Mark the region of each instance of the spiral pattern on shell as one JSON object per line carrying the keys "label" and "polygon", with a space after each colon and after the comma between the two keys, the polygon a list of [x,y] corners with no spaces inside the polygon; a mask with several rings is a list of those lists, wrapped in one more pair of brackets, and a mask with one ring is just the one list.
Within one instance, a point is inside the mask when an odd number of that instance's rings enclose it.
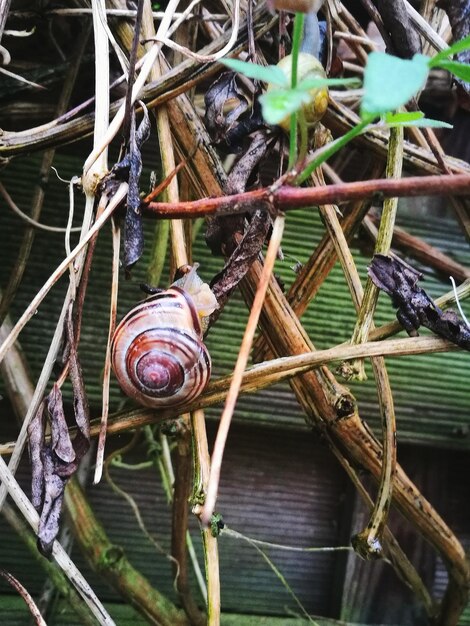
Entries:
{"label": "spiral pattern on shell", "polygon": [[203,391],[210,377],[211,369],[211,361],[207,349],[202,340],[202,333],[200,321],[195,304],[191,296],[183,289],[173,286],[168,289],[151,296],[139,304],[126,315],[117,327],[112,340],[111,349],[112,367],[123,391],[142,405],[155,408],[163,408],[181,405],[194,399]]}

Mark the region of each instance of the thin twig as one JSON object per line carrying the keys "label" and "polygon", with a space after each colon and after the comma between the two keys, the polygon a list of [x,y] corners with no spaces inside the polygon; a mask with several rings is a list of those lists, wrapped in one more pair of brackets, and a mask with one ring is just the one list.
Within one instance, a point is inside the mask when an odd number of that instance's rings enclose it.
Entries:
{"label": "thin twig", "polygon": [[[191,455],[190,451],[191,435],[189,428],[190,416],[184,413],[180,419],[180,431],[178,437],[177,456],[175,462],[175,473],[172,496],[172,557],[176,563],[175,576],[176,588],[179,594],[183,607],[193,624],[202,624],[204,620],[190,591],[187,552],[189,495],[191,488],[190,482],[191,470]],[[167,107],[164,105],[156,110],[158,139],[160,151],[162,177],[169,182],[163,192],[170,202],[179,202],[179,189],[177,176],[172,175],[177,169]],[[184,232],[183,220],[171,220],[170,227],[172,262],[171,271],[188,263],[188,255]],[[142,25],[143,35],[147,40],[153,38],[154,28],[150,13],[150,1],[145,3]],[[166,71],[165,62],[161,58],[154,65],[150,73],[151,80],[157,80]]]}
{"label": "thin twig", "polygon": [[23,599],[27,606],[37,626],[47,626],[47,625],[40,612],[37,606],[32,597],[24,586],[10,573],[0,568],[0,574],[19,594]]}
{"label": "thin twig", "polygon": [[[32,218],[21,210],[11,197],[1,182],[0,183],[0,193],[11,210],[16,214],[24,221],[35,228],[43,231],[63,234],[67,231],[67,227],[59,227],[43,224]],[[69,232],[79,232],[82,227],[72,227]]]}
{"label": "thin twig", "polygon": [[457,293],[457,289],[454,278],[451,275],[449,278],[451,282],[456,302],[459,311],[462,318],[467,326],[468,327],[470,328],[470,324],[464,313]]}
{"label": "thin twig", "polygon": [[109,391],[111,371],[111,342],[115,327],[116,321],[120,261],[119,263],[120,247],[120,228],[117,222],[113,219],[112,224],[113,259],[112,264],[112,276],[110,302],[109,327],[103,375],[102,398],[102,411],[100,432],[97,447],[96,463],[93,481],[94,484],[99,483],[102,475],[108,415],[109,409]]}
{"label": "thin twig", "polygon": [[[84,164],[84,173],[87,174],[92,166],[109,144],[117,133],[124,119],[125,111],[125,103],[119,109],[108,128],[106,134],[96,145]],[[147,54],[139,75],[136,80],[132,90],[131,103],[135,102],[152,69],[160,51],[161,44],[155,43]],[[156,34],[156,38],[160,39],[164,38],[171,24],[172,15],[178,4],[179,0],[170,0],[168,4],[164,15]]]}
{"label": "thin twig", "polygon": [[[82,17],[92,14],[92,9],[88,8],[58,8],[44,11],[43,15],[48,16],[52,16],[57,15],[71,17]],[[203,16],[185,12],[175,12],[172,17],[173,20],[179,20],[184,16],[185,19],[196,19],[202,21],[208,21],[225,22],[228,18],[228,14],[210,14]],[[115,9],[107,8],[105,11],[106,15],[113,17],[135,18],[137,13],[136,9]],[[38,14],[34,11],[18,11],[10,11],[11,18],[24,19],[35,18]],[[162,19],[165,14],[163,11],[152,11],[151,15],[155,19]]]}
{"label": "thin twig", "polygon": [[[383,357],[371,359],[377,386],[382,425],[383,453],[381,474],[377,498],[367,527],[353,538],[355,547],[362,556],[373,558],[379,556],[382,550],[381,542],[392,498],[393,479],[396,469],[396,421],[393,396],[385,363]],[[351,344],[355,344],[365,342],[373,325],[373,317],[378,297],[378,290],[368,277]],[[385,199],[376,245],[375,252],[385,254],[390,250],[398,203],[398,197]],[[403,152],[403,128],[393,128],[391,132],[389,151],[386,172],[388,178],[397,179],[402,175]],[[364,363],[361,359],[352,365],[353,372],[358,372],[357,377],[361,380],[365,378]]]}
{"label": "thin twig", "polygon": [[[191,412],[191,423],[193,435],[193,439],[195,446],[193,450],[194,468],[193,493],[191,499],[193,503],[193,513],[200,518],[201,506],[205,499],[210,475],[210,457],[208,447],[204,413],[201,409]],[[213,536],[209,527],[203,524],[201,530],[206,560],[206,577],[207,591],[206,595],[207,611],[207,626],[219,626],[221,608],[218,545],[217,538]]]}
{"label": "thin twig", "polygon": [[[32,229],[27,229],[24,234],[13,270],[4,291],[0,304],[0,325],[5,316],[20,284],[27,265],[35,234]],[[79,39],[75,53],[69,69],[66,75],[63,87],[61,91],[55,112],[56,116],[63,114],[67,109],[85,50],[89,40],[90,27],[86,26],[83,30]],[[55,156],[55,149],[51,148],[44,152],[39,170],[39,181],[34,185],[31,203],[31,213],[27,218],[34,221],[34,225],[39,224],[39,220],[42,210],[45,194],[45,185],[49,179],[50,170]],[[11,208],[15,211],[16,205],[8,195],[3,194],[5,199]]]}
{"label": "thin twig", "polygon": [[[398,542],[390,530],[388,526],[385,526],[383,536],[386,553],[390,560],[393,567],[400,572],[404,579],[411,587],[413,591],[420,599],[423,604],[428,615],[433,615],[435,608],[432,598],[419,574],[400,546]],[[333,453],[346,472],[368,508],[372,511],[374,504],[366,489],[359,478],[358,473],[338,449],[332,446]]]}
{"label": "thin twig", "polygon": [[[159,39],[163,44],[175,50],[200,62],[210,62],[221,58],[227,55],[233,47],[237,39],[240,21],[240,0],[234,0],[233,15],[233,23],[230,38],[228,42],[225,46],[215,53],[210,55],[201,55],[190,50],[186,47],[178,44],[167,38]],[[158,36],[156,36],[154,40],[159,41]]]}
{"label": "thin twig", "polygon": [[438,51],[447,49],[449,46],[439,35],[426,21],[420,13],[412,6],[408,0],[404,0],[404,4],[407,12],[417,31]]}
{"label": "thin twig", "polygon": [[[301,355],[277,358],[254,366],[245,371],[239,393],[253,393],[311,370],[316,369],[333,362],[380,356],[395,357],[446,352],[459,350],[458,346],[444,339],[424,336],[418,337],[368,342],[352,347],[348,342],[329,349],[307,352]],[[141,409],[121,412],[111,415],[108,422],[108,434],[117,434],[138,427],[161,422],[168,419],[176,417],[183,411],[187,412],[217,404],[225,400],[232,379],[231,375],[210,382],[204,393],[196,400],[175,410],[156,411],[148,409]],[[97,437],[100,431],[100,420],[94,420],[91,425],[91,437]],[[16,442],[5,444],[0,448],[0,454],[10,454]]]}
{"label": "thin twig", "polygon": [[66,257],[49,277],[15,325],[10,334],[0,347],[0,361],[2,361],[7,351],[16,340],[24,327],[36,312],[39,306],[50,290],[67,269],[70,263],[81,253],[95,233],[99,231],[117,207],[124,199],[127,193],[127,184],[122,183],[118,190],[109,203],[102,215],[96,221],[83,238],[72,251],[70,255]]}
{"label": "thin twig", "polygon": [[132,88],[134,81],[134,76],[136,68],[137,54],[138,47],[141,34],[142,15],[144,7],[144,0],[138,0],[137,11],[134,27],[134,35],[130,52],[129,57],[128,82],[125,100],[125,109],[123,127],[123,133],[124,141],[128,141],[128,136],[130,127],[132,103]]}
{"label": "thin twig", "polygon": [[204,525],[208,525],[214,510],[218,489],[223,455],[228,434],[243,376],[248,360],[254,336],[276,258],[281,243],[285,220],[284,216],[277,216],[273,226],[273,230],[267,252],[265,262],[247,324],[234,370],[231,384],[220,421],[211,461],[211,467],[210,476],[205,503],[201,512],[201,520]]}

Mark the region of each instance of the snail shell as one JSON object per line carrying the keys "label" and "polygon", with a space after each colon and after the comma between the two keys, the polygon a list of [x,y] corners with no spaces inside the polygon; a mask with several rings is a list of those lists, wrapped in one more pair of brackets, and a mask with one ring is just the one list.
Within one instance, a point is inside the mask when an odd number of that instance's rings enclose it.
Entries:
{"label": "snail shell", "polygon": [[[325,86],[316,88],[309,90],[310,101],[302,107],[307,125],[315,125],[323,116],[328,106],[328,88]],[[308,78],[326,78],[326,73],[320,61],[313,55],[306,52],[300,52],[298,56],[298,60],[297,81],[300,82]],[[281,69],[290,83],[292,75],[292,56],[288,55],[280,60],[277,66]],[[285,131],[290,132],[290,116],[286,116],[279,124]],[[273,85],[268,85],[268,90],[279,89]]]}
{"label": "snail shell", "polygon": [[[186,281],[186,277],[172,285],[169,289],[156,293],[140,303],[125,316],[116,329],[111,344],[112,367],[123,391],[142,405],[155,408],[173,407],[189,402],[202,392],[209,380],[211,371],[211,358],[202,340],[204,318],[218,306],[215,297],[205,283],[191,270]],[[186,282],[193,293],[184,288]],[[207,304],[211,299],[212,305]]]}

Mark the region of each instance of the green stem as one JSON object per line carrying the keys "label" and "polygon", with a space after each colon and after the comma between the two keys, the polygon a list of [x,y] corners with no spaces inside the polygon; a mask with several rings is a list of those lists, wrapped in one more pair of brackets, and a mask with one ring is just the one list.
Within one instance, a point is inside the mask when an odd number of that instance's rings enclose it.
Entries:
{"label": "green stem", "polygon": [[306,166],[296,179],[295,182],[299,185],[307,180],[313,172],[316,169],[338,151],[358,135],[375,119],[375,115],[370,114],[362,120],[345,134],[331,143]]}
{"label": "green stem", "polygon": [[170,228],[169,222],[165,225],[161,219],[155,226],[153,243],[150,261],[147,270],[147,279],[150,285],[155,286],[159,286],[165,262],[168,244]]}
{"label": "green stem", "polygon": [[[293,33],[293,39],[291,55],[292,68],[291,77],[291,88],[293,89],[297,86],[298,66],[298,57],[302,41],[305,15],[302,13],[296,13],[295,15]],[[290,115],[290,134],[289,157],[289,162],[288,169],[292,169],[297,160],[297,123],[298,119],[297,112]]]}

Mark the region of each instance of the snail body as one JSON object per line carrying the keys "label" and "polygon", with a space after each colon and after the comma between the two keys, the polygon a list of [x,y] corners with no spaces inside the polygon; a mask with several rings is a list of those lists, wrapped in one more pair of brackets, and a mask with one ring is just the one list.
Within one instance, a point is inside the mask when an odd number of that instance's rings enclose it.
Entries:
{"label": "snail body", "polygon": [[217,306],[217,302],[208,285],[202,282],[193,268],[187,275],[167,289],[158,292],[141,302],[124,317],[115,330],[111,346],[111,363],[117,379],[123,391],[142,405],[155,408],[174,407],[191,401],[202,392],[209,380],[211,371],[211,358],[202,339],[206,318]]}
{"label": "snail body", "polygon": [[[308,103],[302,105],[302,111],[304,115],[305,121],[309,126],[314,125],[321,119],[326,111],[328,104],[328,90],[326,86],[313,88],[309,92],[310,98]],[[326,74],[321,62],[314,55],[307,52],[299,52],[298,56],[297,77],[298,84],[305,79],[326,78]],[[283,72],[290,84],[292,76],[292,55],[289,54],[279,61],[277,65]],[[279,124],[285,131],[290,132],[290,116],[286,116]],[[270,84],[267,91],[279,88]]]}

